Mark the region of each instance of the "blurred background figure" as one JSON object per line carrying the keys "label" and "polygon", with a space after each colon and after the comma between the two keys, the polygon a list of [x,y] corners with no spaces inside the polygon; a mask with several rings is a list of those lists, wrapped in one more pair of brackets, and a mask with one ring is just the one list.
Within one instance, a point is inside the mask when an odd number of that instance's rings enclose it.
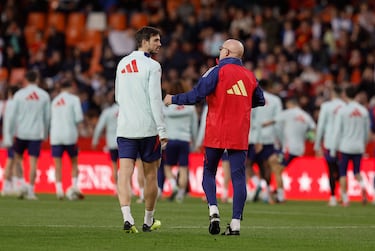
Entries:
{"label": "blurred background figure", "polygon": [[73,94],[72,84],[71,80],[65,80],[60,84],[61,92],[52,100],[51,109],[50,143],[52,150],[52,155],[55,165],[55,182],[57,199],[63,200],[64,196],[64,193],[62,181],[63,167],[62,158],[65,151],[68,155],[71,162],[71,187],[66,190],[71,189],[79,199],[83,199],[83,196],[78,186],[78,177],[79,173],[78,166],[78,127],[82,126],[83,114],[78,96]]}
{"label": "blurred background figure", "polygon": [[[190,149],[192,149],[195,144],[198,128],[198,118],[196,109],[194,105],[171,105],[169,106],[164,106],[163,111],[165,118],[167,132],[169,139],[168,144],[165,150],[165,155],[164,170],[166,179],[169,181],[172,189],[172,194],[170,198],[172,200],[176,199],[177,202],[183,202],[188,185],[188,173]],[[171,89],[168,91],[173,94],[184,93],[182,83],[178,81],[171,84]],[[178,173],[177,178],[172,172],[172,166],[178,166]]]}

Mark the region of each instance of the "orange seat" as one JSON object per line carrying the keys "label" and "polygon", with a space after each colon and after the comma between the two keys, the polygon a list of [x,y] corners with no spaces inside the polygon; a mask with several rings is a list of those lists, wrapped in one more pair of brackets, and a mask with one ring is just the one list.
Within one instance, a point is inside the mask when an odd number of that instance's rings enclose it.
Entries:
{"label": "orange seat", "polygon": [[138,12],[139,13],[134,13],[131,15],[130,24],[132,28],[139,29],[143,27],[143,26],[147,26],[149,22],[148,17],[148,15],[144,13]]}
{"label": "orange seat", "polygon": [[83,34],[83,38],[82,39],[78,44],[79,48],[83,51],[87,51],[97,46],[99,46],[101,47],[103,41],[102,40],[102,32],[97,30],[85,30]]}
{"label": "orange seat", "polygon": [[28,47],[32,45],[36,40],[37,28],[33,26],[25,26],[24,31],[24,35],[26,42],[26,43]]}
{"label": "orange seat", "polygon": [[7,68],[3,67],[1,67],[0,70],[0,81],[4,81],[8,79],[9,73]]}
{"label": "orange seat", "polygon": [[46,14],[41,12],[31,12],[28,14],[27,21],[27,25],[35,27],[35,28],[40,30],[44,30],[46,26]]}
{"label": "orange seat", "polygon": [[65,30],[66,40],[66,44],[69,46],[74,46],[83,41],[85,29],[85,25],[86,19],[84,14],[79,12],[73,12],[68,15],[67,20],[67,25]]}
{"label": "orange seat", "polygon": [[126,16],[124,13],[116,12],[118,13],[113,13],[108,15],[108,26],[116,30],[125,30],[127,25],[126,20]]}
{"label": "orange seat", "polygon": [[54,26],[58,32],[65,32],[66,22],[66,17],[64,13],[58,12],[50,12],[48,15],[47,19],[47,23],[48,27]]}
{"label": "orange seat", "polygon": [[86,18],[84,14],[79,12],[73,12],[69,14],[67,18],[67,27],[77,26],[78,27],[85,27],[86,23]]}
{"label": "orange seat", "polygon": [[26,69],[22,67],[20,68],[15,68],[11,69],[10,73],[9,82],[11,85],[15,85],[21,82],[21,84],[24,80],[24,78],[26,71]]}

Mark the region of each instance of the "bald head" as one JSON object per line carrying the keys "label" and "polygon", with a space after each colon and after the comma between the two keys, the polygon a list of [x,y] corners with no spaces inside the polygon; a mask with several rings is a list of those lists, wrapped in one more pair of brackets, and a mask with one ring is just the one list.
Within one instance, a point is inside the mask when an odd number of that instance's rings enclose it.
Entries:
{"label": "bald head", "polygon": [[244,47],[242,43],[238,40],[234,39],[227,39],[223,44],[221,48],[220,53],[219,59],[230,57],[240,58],[241,59],[244,53]]}

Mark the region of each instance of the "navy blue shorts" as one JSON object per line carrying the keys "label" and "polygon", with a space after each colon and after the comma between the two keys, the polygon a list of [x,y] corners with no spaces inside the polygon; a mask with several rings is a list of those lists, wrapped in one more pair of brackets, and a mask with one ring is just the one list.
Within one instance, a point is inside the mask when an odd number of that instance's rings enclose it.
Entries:
{"label": "navy blue shorts", "polygon": [[335,157],[330,156],[329,150],[328,149],[324,149],[323,151],[324,157],[327,163],[338,163],[338,158],[337,156]]}
{"label": "navy blue shorts", "polygon": [[260,153],[259,151],[257,158],[261,160],[262,161],[268,160],[273,154],[277,153],[273,144],[266,144],[268,145],[263,145],[263,147],[261,151]]}
{"label": "navy blue shorts", "polygon": [[132,139],[121,137],[117,138],[119,158],[128,158],[136,160],[138,153],[142,161],[147,162],[152,162],[157,160],[161,158],[161,146],[160,141],[158,136],[149,137],[137,139]]}
{"label": "navy blue shorts", "polygon": [[109,149],[109,151],[110,157],[112,162],[116,162],[118,159],[119,158],[118,149]]}
{"label": "navy blue shorts", "polygon": [[167,146],[165,150],[165,164],[171,166],[176,165],[188,167],[189,154],[190,150],[189,142],[185,141],[177,140],[169,140]]}
{"label": "navy blue shorts", "polygon": [[67,153],[71,158],[79,156],[78,155],[78,149],[77,144],[73,144],[75,145],[53,145],[51,146],[52,152],[52,157],[56,158],[60,158],[62,157],[64,152],[68,152]]}
{"label": "navy blue shorts", "polygon": [[20,154],[18,155],[23,155],[24,152],[27,148],[29,156],[39,157],[41,148],[41,145],[42,141],[40,140],[24,140],[17,138],[16,137],[14,145],[14,149],[15,153]]}
{"label": "navy blue shorts", "polygon": [[260,159],[259,158],[259,153],[258,155],[255,151],[255,145],[253,144],[249,144],[247,153],[247,157],[251,162],[255,163],[259,163]]}
{"label": "navy blue shorts", "polygon": [[353,171],[354,175],[358,174],[360,172],[360,168],[362,156],[362,154],[349,154],[341,153],[339,159],[339,176],[342,177],[346,176],[347,174],[347,170],[349,162],[350,161],[354,162],[353,163]]}
{"label": "navy blue shorts", "polygon": [[298,156],[290,154],[280,153],[279,152],[279,156],[281,156],[281,160],[280,163],[285,167],[289,165],[293,159],[297,158]]}
{"label": "navy blue shorts", "polygon": [[8,158],[13,159],[14,157],[14,150],[13,146],[9,147],[7,150],[7,154]]}

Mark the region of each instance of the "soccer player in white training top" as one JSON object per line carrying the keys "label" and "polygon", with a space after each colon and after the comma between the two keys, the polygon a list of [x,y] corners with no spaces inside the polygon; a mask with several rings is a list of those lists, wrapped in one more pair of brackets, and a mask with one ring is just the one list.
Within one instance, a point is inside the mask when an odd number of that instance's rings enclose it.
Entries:
{"label": "soccer player in white training top", "polygon": [[[47,138],[50,119],[50,99],[49,94],[38,86],[39,74],[36,70],[30,70],[25,74],[26,86],[16,92],[13,99],[14,111],[9,118],[9,128],[16,131],[14,146],[16,162],[22,162],[24,152],[27,149],[29,155],[30,167],[30,184],[26,196],[27,199],[34,200],[37,198],[34,192],[34,188],[37,171],[37,163],[40,153],[42,141]],[[12,140],[6,140],[4,144],[7,148],[13,144]]]}
{"label": "soccer player in white training top", "polygon": [[117,139],[120,162],[118,181],[118,196],[124,221],[124,231],[130,233],[138,233],[134,219],[131,213],[131,198],[132,194],[131,183],[136,158],[138,153],[143,163],[145,182],[144,192],[145,208],[144,223],[142,228],[143,232],[149,232],[160,228],[162,222],[154,219],[154,214],[158,192],[157,177],[157,171],[160,164],[161,154],[161,147],[165,147],[168,141],[162,108],[163,107],[161,91],[161,68],[160,63],[151,58],[152,54],[158,53],[161,46],[160,35],[160,31],[155,28],[146,26],[137,31],[135,35],[138,50],[134,51],[120,60],[116,70],[115,91],[115,100],[119,105],[119,109],[117,133]]}
{"label": "soccer player in white training top", "polygon": [[65,151],[67,153],[71,161],[72,170],[71,171],[72,181],[70,189],[76,194],[78,198],[83,199],[83,196],[78,187],[78,176],[79,172],[78,167],[78,148],[77,144],[78,138],[78,127],[83,120],[83,114],[79,97],[73,94],[72,93],[72,85],[71,80],[64,80],[61,84],[61,92],[52,100],[51,109],[51,117],[50,140],[52,151],[52,155],[55,165],[55,177],[56,197],[61,200],[64,196],[62,181],[62,157]]}

